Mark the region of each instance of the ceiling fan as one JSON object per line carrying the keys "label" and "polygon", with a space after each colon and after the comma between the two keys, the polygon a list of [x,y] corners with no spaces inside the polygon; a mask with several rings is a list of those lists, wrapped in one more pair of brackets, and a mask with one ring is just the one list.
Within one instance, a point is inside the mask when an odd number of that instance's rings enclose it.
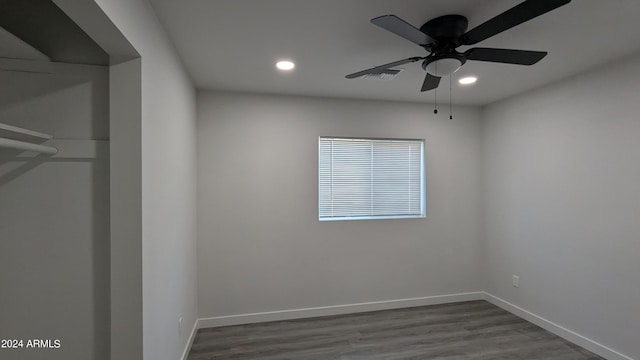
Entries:
{"label": "ceiling fan", "polygon": [[526,0],[518,5],[487,21],[467,32],[468,22],[467,18],[461,15],[446,15],[435,18],[427,22],[418,29],[395,15],[387,15],[374,18],[371,22],[424,48],[430,54],[423,57],[412,57],[368,69],[347,75],[346,78],[351,79],[371,74],[379,74],[391,71],[394,67],[423,60],[422,67],[427,73],[421,89],[422,92],[438,88],[441,77],[449,75],[456,71],[469,60],[525,65],[533,65],[546,56],[548,52],[475,47],[463,52],[456,51],[457,47],[475,44],[527,21],[553,10],[570,2],[572,0]]}

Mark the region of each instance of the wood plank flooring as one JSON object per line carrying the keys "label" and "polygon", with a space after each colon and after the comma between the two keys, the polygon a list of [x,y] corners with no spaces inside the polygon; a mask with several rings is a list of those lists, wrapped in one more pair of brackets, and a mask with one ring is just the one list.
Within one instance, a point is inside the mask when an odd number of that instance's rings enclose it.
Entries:
{"label": "wood plank flooring", "polygon": [[467,359],[500,360],[520,359],[533,360],[596,360],[601,358],[485,301],[467,302],[364,313],[204,329],[199,330],[187,360],[233,359],[238,360],[322,360],[326,359],[347,360],[371,359],[375,360],[426,359],[460,360]]}

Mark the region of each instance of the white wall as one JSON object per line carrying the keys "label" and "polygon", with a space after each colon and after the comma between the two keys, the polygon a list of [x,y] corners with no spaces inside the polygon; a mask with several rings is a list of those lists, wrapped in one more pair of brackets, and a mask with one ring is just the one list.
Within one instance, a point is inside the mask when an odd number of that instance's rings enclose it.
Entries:
{"label": "white wall", "polygon": [[[105,140],[109,138],[109,89],[107,68],[102,67],[58,64],[51,67],[52,74],[42,74],[0,71],[0,122],[51,134],[57,139],[61,157],[18,157],[22,152],[0,147],[0,339],[60,339],[61,349],[14,350],[0,349],[0,357],[7,360],[68,359],[107,360],[109,355],[109,160],[105,151],[100,158],[83,158],[86,153],[77,153],[80,157],[64,156],[77,140]],[[0,136],[16,137],[7,131]]]}
{"label": "white wall", "polygon": [[[207,92],[199,92],[198,97],[198,249],[199,315],[204,318],[227,315],[420,297],[482,290],[480,270],[479,160],[480,140],[479,110],[472,108],[455,108],[456,119],[451,122],[445,114],[435,117],[431,106],[420,104]],[[427,198],[427,219],[319,222],[317,211],[317,163],[318,139],[320,135],[377,137],[425,138]]]}
{"label": "white wall", "polygon": [[[142,164],[142,245],[143,321],[143,359],[178,359],[186,346],[197,315],[196,291],[195,186],[195,91],[175,51],[147,1],[143,0],[95,0],[141,56],[142,92],[141,160]],[[179,317],[184,317],[182,329],[179,333],[178,322]]]}
{"label": "white wall", "polygon": [[[542,89],[488,107],[484,113],[483,161],[487,243],[487,288],[489,292],[532,312],[636,359],[640,358],[640,260],[640,124],[638,95],[640,91],[640,58],[636,57]],[[513,288],[511,284],[513,274],[520,276],[520,288]]]}

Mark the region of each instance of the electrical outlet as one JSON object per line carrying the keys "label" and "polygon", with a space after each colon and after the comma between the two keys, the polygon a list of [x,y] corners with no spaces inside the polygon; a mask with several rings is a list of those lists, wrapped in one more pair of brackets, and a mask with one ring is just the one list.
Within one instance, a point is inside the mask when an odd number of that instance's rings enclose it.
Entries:
{"label": "electrical outlet", "polygon": [[183,317],[180,317],[178,321],[178,335],[181,336],[182,336],[182,327]]}
{"label": "electrical outlet", "polygon": [[514,287],[518,288],[519,286],[519,276],[513,275],[513,277],[512,281],[513,287]]}

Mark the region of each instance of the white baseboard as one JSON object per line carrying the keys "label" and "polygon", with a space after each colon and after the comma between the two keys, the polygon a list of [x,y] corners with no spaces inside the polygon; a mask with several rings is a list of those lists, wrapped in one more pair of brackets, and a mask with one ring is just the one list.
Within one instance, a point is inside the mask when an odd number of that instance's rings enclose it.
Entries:
{"label": "white baseboard", "polygon": [[484,292],[471,292],[465,293],[405,299],[350,304],[342,305],[297,309],[277,311],[245,314],[204,318],[199,319],[198,324],[198,328],[206,328],[275,321],[296,319],[345,314],[394,309],[421,306],[477,300],[484,300]]}
{"label": "white baseboard", "polygon": [[198,326],[199,321],[197,318],[196,321],[195,321],[190,335],[185,348],[182,355],[181,360],[187,360],[188,355],[195,338],[195,336],[199,327]]}
{"label": "white baseboard", "polygon": [[515,305],[493,295],[485,292],[485,300],[503,309],[532,323],[541,327],[546,330],[590,351],[609,360],[635,360],[630,357],[620,353],[608,347],[564,327],[535,314]]}

